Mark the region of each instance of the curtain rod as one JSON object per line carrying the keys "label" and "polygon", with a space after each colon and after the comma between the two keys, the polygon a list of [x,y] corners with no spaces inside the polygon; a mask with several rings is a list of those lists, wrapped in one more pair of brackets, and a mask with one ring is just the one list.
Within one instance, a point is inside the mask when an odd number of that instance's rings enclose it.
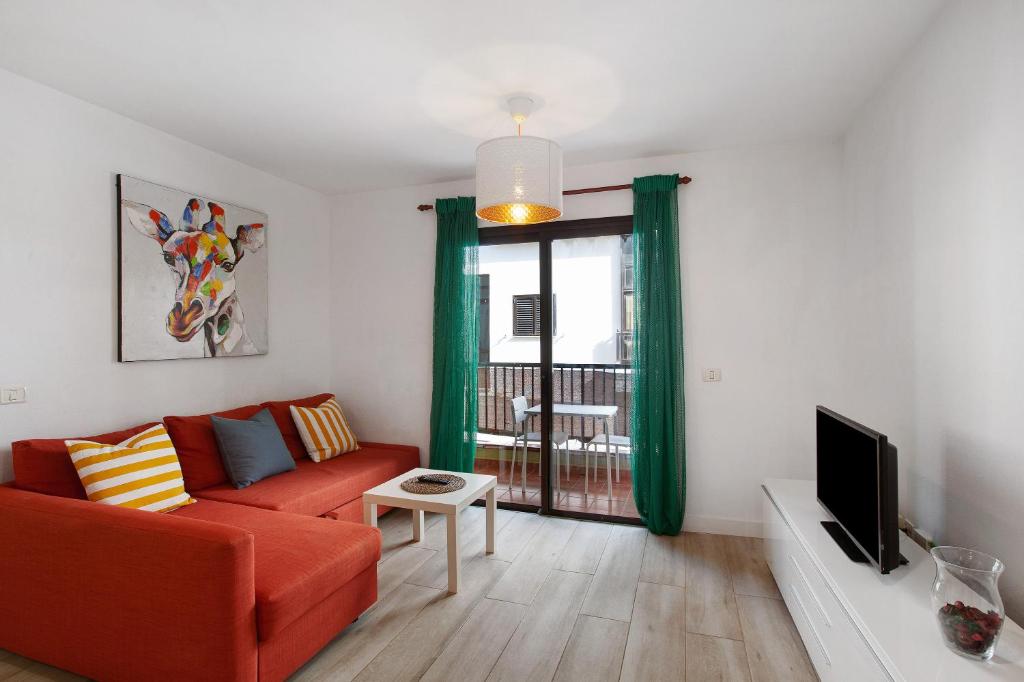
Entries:
{"label": "curtain rod", "polygon": [[[627,184],[606,186],[585,188],[570,190],[565,190],[561,193],[565,196],[612,191],[632,189],[632,184]],[[678,180],[678,184],[683,185],[689,184],[693,179],[688,176],[681,176]],[[433,210],[434,206],[430,204],[422,204],[417,206],[417,210],[421,211],[426,211]]]}

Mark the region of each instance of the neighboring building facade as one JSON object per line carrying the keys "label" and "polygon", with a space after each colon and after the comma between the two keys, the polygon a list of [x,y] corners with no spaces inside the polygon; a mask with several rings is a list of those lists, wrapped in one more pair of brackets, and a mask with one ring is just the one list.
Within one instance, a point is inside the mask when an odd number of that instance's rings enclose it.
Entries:
{"label": "neighboring building facade", "polygon": [[[552,269],[554,324],[553,357],[555,363],[628,364],[632,323],[632,237],[609,236],[555,241],[552,246]],[[481,312],[480,363],[538,363],[540,358],[539,264],[537,243],[488,246],[480,247]]]}

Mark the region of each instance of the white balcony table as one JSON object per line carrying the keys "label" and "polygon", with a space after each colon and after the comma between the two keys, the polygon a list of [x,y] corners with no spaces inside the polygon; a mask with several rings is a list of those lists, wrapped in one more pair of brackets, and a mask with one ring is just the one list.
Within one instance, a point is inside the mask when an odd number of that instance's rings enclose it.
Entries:
{"label": "white balcony table", "polygon": [[[610,452],[611,445],[610,440],[614,426],[614,419],[620,408],[616,405],[597,405],[565,404],[555,403],[552,407],[554,416],[562,416],[592,418],[596,420],[603,420],[606,450]],[[612,498],[611,468],[610,457],[606,457],[608,489],[608,498]],[[537,404],[529,408],[525,411],[533,417],[541,414],[541,405]],[[589,495],[587,476],[585,477],[584,486],[584,496]]]}
{"label": "white balcony table", "polygon": [[486,492],[486,527],[485,550],[488,555],[495,552],[496,476],[460,472],[456,474],[466,480],[466,485],[459,490],[436,494],[418,494],[405,491],[400,487],[403,481],[422,475],[454,473],[445,471],[417,468],[366,491],[363,495],[364,524],[377,527],[377,504],[412,510],[412,534],[414,542],[419,542],[424,534],[424,511],[446,514],[447,523],[448,592],[454,594],[459,591],[461,579],[461,564],[459,530],[459,513]]}

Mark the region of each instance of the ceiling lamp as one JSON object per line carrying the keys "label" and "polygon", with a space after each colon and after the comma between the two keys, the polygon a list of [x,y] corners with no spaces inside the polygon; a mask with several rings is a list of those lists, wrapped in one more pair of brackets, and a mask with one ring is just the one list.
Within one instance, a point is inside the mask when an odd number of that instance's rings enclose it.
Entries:
{"label": "ceiling lamp", "polygon": [[532,109],[533,101],[525,97],[514,97],[509,99],[510,114],[517,125],[517,135],[492,139],[479,145],[476,152],[476,216],[491,222],[518,225],[526,225],[547,222],[561,217],[563,204],[562,185],[562,150],[558,144],[550,140],[521,134],[521,126]]}

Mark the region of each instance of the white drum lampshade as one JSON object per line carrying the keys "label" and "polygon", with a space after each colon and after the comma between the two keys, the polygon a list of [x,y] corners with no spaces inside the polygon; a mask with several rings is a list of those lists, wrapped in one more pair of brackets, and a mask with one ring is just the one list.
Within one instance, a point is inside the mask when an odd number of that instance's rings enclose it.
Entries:
{"label": "white drum lampshade", "polygon": [[492,139],[479,145],[476,152],[476,216],[491,222],[518,225],[526,225],[551,221],[561,217],[563,205],[562,184],[562,150],[557,143],[543,138],[528,136],[510,136]]}

